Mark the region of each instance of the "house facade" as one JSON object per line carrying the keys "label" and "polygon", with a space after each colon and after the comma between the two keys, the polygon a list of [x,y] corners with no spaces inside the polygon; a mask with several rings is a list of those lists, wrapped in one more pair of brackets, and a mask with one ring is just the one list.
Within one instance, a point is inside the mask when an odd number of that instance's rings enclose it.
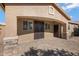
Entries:
{"label": "house facade", "polygon": [[[35,4],[29,3],[31,4],[26,3],[22,4],[15,4],[17,3],[13,4],[13,3],[11,4],[7,3],[2,5],[6,6],[5,7],[6,24],[6,26],[4,32],[5,32],[3,40],[4,43],[2,44],[6,45],[4,47],[4,55],[11,55],[15,54],[14,55],[16,54],[18,50],[14,49],[15,48],[17,48],[17,45],[22,44],[36,40],[49,40],[54,38],[55,37],[60,38],[67,39],[69,38],[68,23],[68,22],[72,20],[70,18],[57,4],[53,3],[45,3],[45,4],[43,3],[39,4],[35,3],[37,4],[33,3]],[[7,46],[10,47],[9,45],[14,45],[11,47],[15,47],[13,49],[8,49]],[[20,49],[22,52],[21,46]],[[14,51],[16,50],[16,52]]]}

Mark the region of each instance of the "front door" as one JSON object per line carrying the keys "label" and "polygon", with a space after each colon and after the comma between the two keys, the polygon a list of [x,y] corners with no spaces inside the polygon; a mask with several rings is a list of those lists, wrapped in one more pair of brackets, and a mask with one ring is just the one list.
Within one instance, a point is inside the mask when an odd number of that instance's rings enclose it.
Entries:
{"label": "front door", "polygon": [[44,38],[44,22],[36,21],[34,23],[34,39],[40,39]]}
{"label": "front door", "polygon": [[59,28],[58,24],[57,24],[55,25],[54,26],[54,37],[59,37],[59,30],[58,32]]}

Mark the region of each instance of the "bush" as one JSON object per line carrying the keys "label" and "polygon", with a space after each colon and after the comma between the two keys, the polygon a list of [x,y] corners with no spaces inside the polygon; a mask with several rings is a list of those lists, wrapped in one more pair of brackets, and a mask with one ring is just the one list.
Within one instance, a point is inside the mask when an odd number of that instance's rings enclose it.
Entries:
{"label": "bush", "polygon": [[34,49],[33,47],[29,49],[31,50],[29,51],[24,53],[22,56],[79,56],[79,53],[75,54],[71,52],[67,51],[63,50],[65,49],[59,50],[60,49],[51,50],[47,50],[47,51],[39,49]]}

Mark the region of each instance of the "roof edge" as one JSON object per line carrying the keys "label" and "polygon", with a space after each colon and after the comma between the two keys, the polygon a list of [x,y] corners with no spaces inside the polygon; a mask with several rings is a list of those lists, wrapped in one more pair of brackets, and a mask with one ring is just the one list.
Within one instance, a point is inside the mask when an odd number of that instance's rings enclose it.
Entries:
{"label": "roof edge", "polygon": [[54,5],[58,10],[59,11],[63,14],[63,16],[69,20],[71,20],[71,18],[60,6],[59,7],[57,3],[54,3]]}
{"label": "roof edge", "polygon": [[[26,3],[27,4],[47,4],[54,5],[58,10],[66,19],[71,20],[71,18],[61,7],[56,4],[58,3]],[[8,4],[14,4],[14,3],[2,3],[3,8],[6,8],[5,7],[5,5]],[[18,3],[19,4],[26,4],[24,3]],[[15,5],[16,4],[17,4],[16,2]],[[4,10],[5,10],[5,9],[4,9]]]}
{"label": "roof edge", "polygon": [[5,11],[5,5],[2,3],[0,3],[0,5]]}
{"label": "roof edge", "polygon": [[79,25],[78,23],[72,22],[68,22],[71,24]]}

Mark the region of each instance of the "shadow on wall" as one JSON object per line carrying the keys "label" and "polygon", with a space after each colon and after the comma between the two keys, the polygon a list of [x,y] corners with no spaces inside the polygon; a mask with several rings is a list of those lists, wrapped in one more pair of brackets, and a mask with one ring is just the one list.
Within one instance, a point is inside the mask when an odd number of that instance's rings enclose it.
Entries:
{"label": "shadow on wall", "polygon": [[[23,21],[26,21],[26,18],[25,20],[23,19],[19,19],[18,17],[17,22],[17,32],[18,36],[25,35],[29,34],[28,35],[30,34],[34,34],[34,39],[40,39],[44,38],[44,32],[48,32],[53,33],[53,30],[51,30],[49,29],[50,30],[45,30],[44,27],[44,22],[43,21],[39,21],[33,20],[31,19],[33,23],[32,29],[26,29],[24,31],[23,26]],[[28,26],[24,26],[27,27],[28,28]],[[26,22],[25,23],[28,25]],[[27,18],[27,20],[28,20],[28,19]]]}
{"label": "shadow on wall", "polygon": [[63,50],[65,49],[59,50],[60,49],[51,50],[47,50],[47,51],[40,49],[35,49],[32,47],[31,46],[30,51],[26,52],[22,55],[20,56],[79,56],[79,53],[74,54],[74,53],[67,51]]}

